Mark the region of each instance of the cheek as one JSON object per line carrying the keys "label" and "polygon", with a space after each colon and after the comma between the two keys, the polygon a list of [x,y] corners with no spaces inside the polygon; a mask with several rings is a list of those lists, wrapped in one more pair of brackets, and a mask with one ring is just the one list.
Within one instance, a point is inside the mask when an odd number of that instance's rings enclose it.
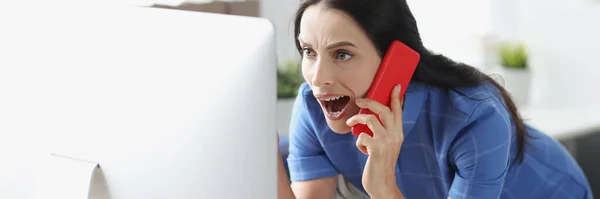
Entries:
{"label": "cheek", "polygon": [[304,60],[301,66],[301,69],[302,75],[304,79],[308,84],[312,86],[312,81],[311,81],[314,74],[313,71],[312,72],[306,64],[305,66]]}
{"label": "cheek", "polygon": [[347,77],[348,81],[346,81],[348,86],[353,92],[356,98],[363,97],[365,97],[369,89],[375,75],[377,71],[376,68],[372,67],[365,67],[360,70],[357,70],[355,74],[350,77]]}
{"label": "cheek", "polygon": [[360,77],[354,78],[354,80],[352,82],[353,91],[357,98],[361,97],[365,97],[368,91],[372,81],[369,77],[365,77],[365,75],[361,75]]}

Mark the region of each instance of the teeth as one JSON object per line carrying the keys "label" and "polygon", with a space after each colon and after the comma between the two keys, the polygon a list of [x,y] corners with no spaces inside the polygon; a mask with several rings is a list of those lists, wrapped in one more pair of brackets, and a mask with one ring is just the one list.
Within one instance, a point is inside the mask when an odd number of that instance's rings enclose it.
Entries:
{"label": "teeth", "polygon": [[337,97],[332,97],[320,99],[323,101],[330,101],[339,99],[344,96],[335,96]]}
{"label": "teeth", "polygon": [[332,115],[337,115],[341,113],[341,111],[337,111],[339,112],[331,112]]}

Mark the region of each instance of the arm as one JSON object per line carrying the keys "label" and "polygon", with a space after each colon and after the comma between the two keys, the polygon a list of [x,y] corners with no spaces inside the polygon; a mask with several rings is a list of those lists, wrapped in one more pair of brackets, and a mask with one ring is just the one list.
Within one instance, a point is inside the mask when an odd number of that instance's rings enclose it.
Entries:
{"label": "arm", "polygon": [[337,177],[333,176],[334,177],[328,177],[305,181],[297,182],[292,183],[291,187],[297,199],[312,199],[317,198],[330,199],[334,199],[336,195]]}
{"label": "arm", "polygon": [[[486,101],[477,106],[453,142],[449,152],[449,157],[458,170],[452,183],[449,194],[448,199],[484,198],[488,199],[499,198],[501,194],[504,183],[504,178],[509,167],[510,159],[510,149],[512,137],[512,129],[509,121],[510,116],[499,101]],[[369,194],[371,198],[376,199],[404,199],[397,186],[394,179],[391,180],[387,180],[381,184],[376,184]],[[386,174],[383,176],[393,176],[393,174]]]}
{"label": "arm", "polygon": [[362,182],[365,190],[370,197],[374,199],[405,199],[396,183],[395,169],[402,144],[404,141],[404,134],[402,128],[402,103],[399,99],[401,86],[397,85],[393,91],[391,96],[391,109],[384,105],[370,99],[364,99],[357,101],[357,105],[361,108],[367,108],[381,117],[381,123],[374,115],[368,114],[358,114],[353,116],[347,120],[347,125],[352,126],[359,124],[365,124],[374,132],[372,137],[365,133],[359,134],[356,143],[357,148],[364,154],[369,155],[363,173]]}
{"label": "arm", "polygon": [[449,193],[449,197],[456,199],[471,198],[482,198],[497,199],[501,196],[505,176],[509,167],[510,159],[510,149],[512,137],[512,129],[510,120],[510,116],[499,101],[493,101],[489,100],[482,103],[475,108],[470,118],[456,138],[453,145],[450,149],[449,157],[458,170],[456,174]]}
{"label": "arm", "polygon": [[384,186],[387,187],[380,190],[376,193],[370,193],[369,196],[373,199],[405,199],[405,198],[398,187],[396,183],[397,182],[391,182],[387,183],[390,186]]}
{"label": "arm", "polygon": [[283,161],[280,155],[279,157],[278,166],[278,199],[301,199],[324,198],[328,198],[333,199],[335,196],[335,192],[337,184],[337,177],[329,177],[312,180],[297,182],[290,184],[286,171],[283,165]]}
{"label": "arm", "polygon": [[[278,199],[295,199],[295,197],[290,186],[290,182],[287,176],[287,173],[284,166],[282,156],[278,155]],[[281,154],[278,147],[278,152],[277,154]]]}
{"label": "arm", "polygon": [[278,199],[296,199],[329,198],[333,199],[335,196],[335,192],[337,184],[337,177],[329,177],[312,180],[296,182],[290,185],[290,181],[287,176],[287,173],[284,166],[282,157],[278,155]]}

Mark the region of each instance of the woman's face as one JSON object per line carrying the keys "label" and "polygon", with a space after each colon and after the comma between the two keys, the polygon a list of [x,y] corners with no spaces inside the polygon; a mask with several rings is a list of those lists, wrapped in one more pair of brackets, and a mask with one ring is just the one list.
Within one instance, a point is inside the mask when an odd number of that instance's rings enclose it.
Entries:
{"label": "woman's face", "polygon": [[376,48],[356,22],[349,16],[339,10],[326,8],[321,3],[306,9],[301,20],[300,29],[298,40],[303,50],[302,67],[303,76],[312,89],[315,96],[319,102],[329,126],[334,132],[342,134],[350,132],[351,127],[346,125],[346,120],[358,113],[359,109],[354,100],[365,96],[378,69],[381,59]]}

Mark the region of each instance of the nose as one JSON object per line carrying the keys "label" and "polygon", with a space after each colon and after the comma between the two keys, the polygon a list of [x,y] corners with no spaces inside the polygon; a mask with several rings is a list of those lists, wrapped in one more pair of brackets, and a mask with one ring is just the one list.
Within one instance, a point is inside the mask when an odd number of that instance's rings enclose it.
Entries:
{"label": "nose", "polygon": [[326,63],[326,61],[322,60],[318,60],[315,66],[315,70],[313,74],[312,81],[313,86],[321,87],[324,86],[332,85],[334,82],[334,74],[333,69],[330,64]]}

